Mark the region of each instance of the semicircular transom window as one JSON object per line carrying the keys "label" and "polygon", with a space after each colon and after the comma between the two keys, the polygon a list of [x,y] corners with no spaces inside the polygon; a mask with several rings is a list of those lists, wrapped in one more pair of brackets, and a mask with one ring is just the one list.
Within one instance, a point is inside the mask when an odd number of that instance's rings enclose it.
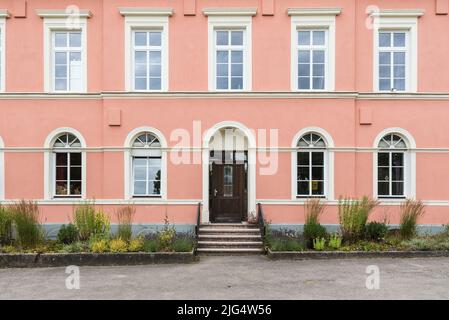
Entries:
{"label": "semicircular transom window", "polygon": [[297,197],[324,197],[325,195],[326,145],[325,141],[321,135],[314,133],[305,133],[299,140],[297,144],[298,149],[297,154]]}
{"label": "semicircular transom window", "polygon": [[377,180],[378,196],[381,198],[401,198],[405,197],[406,163],[407,144],[403,137],[395,133],[391,133],[384,136],[380,141],[378,145],[379,149],[377,163],[378,165],[377,172],[378,182]]}
{"label": "semicircular transom window", "polygon": [[63,133],[56,138],[53,146],[54,168],[55,172],[54,177],[55,177],[54,186],[54,196],[58,198],[71,197],[81,197],[83,189],[82,182],[83,179],[82,174],[83,160],[81,151],[75,149],[82,147],[80,140],[74,135],[70,133]]}
{"label": "semicircular transom window", "polygon": [[153,134],[146,131],[145,133],[139,134],[133,142],[132,147],[133,147],[132,154],[132,169],[133,175],[132,179],[133,193],[133,197],[160,197],[161,195],[162,154],[161,144],[158,138]]}

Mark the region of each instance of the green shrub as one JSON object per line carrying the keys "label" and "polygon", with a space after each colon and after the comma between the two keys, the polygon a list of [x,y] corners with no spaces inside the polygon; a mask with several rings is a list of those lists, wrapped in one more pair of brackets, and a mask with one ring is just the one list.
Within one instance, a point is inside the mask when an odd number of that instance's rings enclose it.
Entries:
{"label": "green shrub", "polygon": [[136,211],[134,207],[132,206],[126,206],[119,208],[116,212],[116,216],[118,223],[118,230],[117,237],[122,239],[126,241],[130,241],[132,237],[132,224],[134,216]]}
{"label": "green shrub", "polygon": [[8,254],[12,253],[16,253],[17,251],[17,250],[14,246],[10,245],[6,245],[8,246],[4,246],[0,247],[0,252]]}
{"label": "green shrub", "polygon": [[192,239],[183,238],[174,240],[172,246],[172,250],[175,252],[188,252],[192,251],[194,246],[194,242]]}
{"label": "green shrub", "polygon": [[341,248],[342,241],[342,237],[339,234],[335,233],[330,236],[328,245],[331,249],[338,250]]}
{"label": "green shrub", "polygon": [[110,222],[108,217],[104,213],[100,211],[96,211],[94,205],[90,203],[85,203],[75,207],[73,217],[74,223],[78,229],[79,235],[79,239],[82,241],[88,241],[91,237],[98,238],[108,238],[110,231]]}
{"label": "green shrub", "polygon": [[424,206],[422,202],[423,201],[408,199],[401,205],[400,226],[400,234],[403,239],[409,239],[416,235],[416,227],[418,218],[424,214]]}
{"label": "green shrub", "polygon": [[144,239],[141,237],[137,237],[139,238],[133,239],[129,242],[128,249],[128,251],[133,252],[139,252],[144,250]]}
{"label": "green shrub", "polygon": [[304,226],[303,235],[305,243],[308,248],[313,248],[313,240],[317,238],[327,238],[327,232],[325,227],[319,224],[315,224],[311,223],[307,224],[307,222]]}
{"label": "green shrub", "polygon": [[59,243],[68,245],[73,243],[77,241],[78,239],[78,231],[76,227],[76,226],[71,223],[67,225],[62,225],[58,233],[57,238],[57,239]]}
{"label": "green shrub", "polygon": [[60,251],[60,252],[65,253],[79,253],[88,251],[88,249],[85,244],[84,244],[80,242],[73,242],[73,243],[65,245],[64,245]]}
{"label": "green shrub", "polygon": [[91,252],[96,253],[101,253],[108,252],[109,250],[109,245],[108,240],[104,239],[95,239],[91,240],[89,245]]}
{"label": "green shrub", "polygon": [[366,239],[368,240],[377,241],[381,241],[385,240],[386,237],[389,229],[387,224],[386,223],[378,222],[370,222],[366,225],[365,229]]}
{"label": "green shrub", "polygon": [[340,226],[342,234],[344,240],[350,242],[354,242],[363,238],[365,234],[365,227],[370,214],[373,208],[377,206],[378,202],[370,198],[365,196],[360,200],[352,200],[348,198],[340,199],[338,206],[338,210]]}
{"label": "green shrub", "polygon": [[325,238],[315,238],[317,239],[313,239],[313,248],[318,251],[323,251],[325,247],[326,242]]}
{"label": "green shrub", "polygon": [[109,249],[111,252],[118,253],[123,252],[127,252],[128,248],[127,242],[124,240],[120,238],[116,238],[118,239],[113,239],[109,241]]}
{"label": "green shrub", "polygon": [[9,210],[11,212],[16,228],[18,240],[21,246],[25,248],[34,248],[39,246],[43,242],[44,238],[43,228],[40,223],[40,214],[38,206],[35,202],[22,200],[20,202],[10,205]]}
{"label": "green shrub", "polygon": [[273,251],[303,251],[304,249],[301,243],[296,239],[282,238],[284,239],[274,238],[270,243],[270,249]]}
{"label": "green shrub", "polygon": [[4,207],[5,206],[0,205],[0,245],[6,245],[11,243],[12,239],[12,230],[13,218],[8,208]]}
{"label": "green shrub", "polygon": [[143,250],[146,252],[159,252],[161,247],[160,242],[156,239],[151,239],[149,240],[145,240],[143,247]]}

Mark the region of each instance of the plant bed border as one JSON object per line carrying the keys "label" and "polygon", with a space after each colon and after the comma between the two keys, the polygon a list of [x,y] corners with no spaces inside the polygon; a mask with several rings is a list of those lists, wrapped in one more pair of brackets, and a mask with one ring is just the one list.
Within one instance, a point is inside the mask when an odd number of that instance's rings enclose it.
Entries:
{"label": "plant bed border", "polygon": [[267,248],[267,258],[274,260],[299,260],[322,259],[340,259],[363,258],[414,258],[437,257],[449,257],[449,250],[445,251],[441,250],[435,251],[436,250],[422,251],[350,251],[300,251],[296,252],[292,251],[272,251]]}
{"label": "plant bed border", "polygon": [[65,267],[70,265],[83,266],[121,266],[144,265],[152,264],[191,263],[198,261],[198,258],[193,250],[189,252],[149,252],[109,253],[34,253],[26,254],[16,253],[10,254],[0,253],[0,268],[33,268],[56,267]]}

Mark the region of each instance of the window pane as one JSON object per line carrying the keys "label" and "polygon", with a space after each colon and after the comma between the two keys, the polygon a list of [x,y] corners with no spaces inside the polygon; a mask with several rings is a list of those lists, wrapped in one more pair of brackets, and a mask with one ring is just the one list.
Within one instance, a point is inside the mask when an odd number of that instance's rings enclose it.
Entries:
{"label": "window pane", "polygon": [[56,66],[55,69],[55,74],[56,78],[66,78],[67,76],[67,67],[65,66]]}
{"label": "window pane", "polygon": [[378,185],[378,195],[380,196],[384,196],[389,195],[389,183],[387,182],[379,182]]}
{"label": "window pane", "polygon": [[135,35],[135,45],[138,46],[147,46],[147,32],[136,32]]}
{"label": "window pane", "polygon": [[147,59],[147,53],[144,51],[136,51],[135,54],[135,62],[138,63],[146,63]]}
{"label": "window pane", "polygon": [[389,168],[387,167],[380,167],[382,168],[378,168],[378,181],[388,181],[390,180],[389,173]]}
{"label": "window pane", "polygon": [[135,81],[135,89],[138,90],[146,90],[147,88],[147,82],[146,78],[136,78]]}
{"label": "window pane", "polygon": [[153,90],[160,90],[161,88],[161,79],[159,78],[150,78],[150,89]]}
{"label": "window pane", "polygon": [[397,90],[404,91],[405,89],[405,79],[395,79],[394,82],[394,88]]}
{"label": "window pane", "polygon": [[387,153],[378,153],[378,165],[381,166],[389,166],[389,154]]}
{"label": "window pane", "polygon": [[393,56],[394,62],[394,64],[399,65],[405,65],[405,52],[394,52],[394,58]]}
{"label": "window pane", "polygon": [[135,181],[134,184],[134,194],[137,195],[145,195],[146,193],[146,182],[144,181]]}
{"label": "window pane", "polygon": [[147,73],[147,68],[146,64],[136,64],[135,69],[135,76],[138,77],[146,77]]}
{"label": "window pane", "polygon": [[309,153],[307,152],[298,152],[297,161],[298,161],[298,165],[309,165]]}
{"label": "window pane", "polygon": [[234,78],[236,76],[240,77],[243,77],[243,64],[232,64],[231,67],[231,74]]}
{"label": "window pane", "polygon": [[81,61],[81,53],[79,52],[71,52],[70,55],[70,62],[79,61],[77,62]]}
{"label": "window pane", "polygon": [[312,155],[312,165],[324,165],[324,153],[322,152],[313,152]]}
{"label": "window pane", "polygon": [[231,54],[231,62],[234,63],[243,63],[243,51],[232,51]]}
{"label": "window pane", "polygon": [[309,77],[310,75],[310,64],[299,64],[298,67],[298,76],[303,77]]}
{"label": "window pane", "polygon": [[67,63],[67,56],[65,52],[56,52],[55,55],[55,63],[59,65],[66,65]]}
{"label": "window pane", "polygon": [[81,153],[71,153],[70,156],[70,161],[71,165],[81,166],[82,163],[81,158],[82,160]]}
{"label": "window pane", "polygon": [[153,64],[161,64],[161,52],[159,51],[153,51],[151,52],[150,53],[150,63]]}
{"label": "window pane", "polygon": [[68,172],[67,167],[56,167],[56,180],[67,180],[68,174]]}
{"label": "window pane", "polygon": [[403,161],[403,153],[393,153],[392,156],[392,165],[395,166],[403,166],[404,162]]}
{"label": "window pane", "polygon": [[226,77],[217,77],[217,89],[228,89],[228,78]]}
{"label": "window pane", "polygon": [[217,31],[216,36],[217,34],[217,45],[228,45],[228,31]]}
{"label": "window pane", "polygon": [[313,67],[313,76],[325,77],[324,76],[325,71],[324,68],[324,64],[314,64]]}
{"label": "window pane", "polygon": [[150,32],[150,37],[149,35],[150,41],[150,46],[161,46],[161,32]]}
{"label": "window pane", "polygon": [[313,34],[313,44],[316,45],[324,45],[325,43],[325,31],[314,31]]}
{"label": "window pane", "polygon": [[231,82],[231,89],[243,89],[243,78],[241,77],[232,77]]}
{"label": "window pane", "polygon": [[312,179],[315,180],[324,180],[324,167],[312,167]]}
{"label": "window pane", "polygon": [[390,47],[391,45],[391,33],[379,33],[379,46],[382,47]]}
{"label": "window pane", "polygon": [[149,166],[154,167],[159,167],[160,169],[162,162],[163,161],[159,158],[150,158],[149,160],[148,158]]}
{"label": "window pane", "polygon": [[390,66],[380,66],[379,69],[379,76],[382,78],[390,78],[391,76],[391,70]]}
{"label": "window pane", "polygon": [[243,45],[243,31],[232,31],[231,34],[231,44],[234,45]]}
{"label": "window pane", "polygon": [[316,63],[324,63],[325,59],[325,52],[322,50],[314,50],[313,53],[313,62]]}
{"label": "window pane", "polygon": [[217,51],[217,63],[228,63],[228,52],[226,51]]}
{"label": "window pane", "polygon": [[393,182],[392,185],[392,195],[402,196],[404,193],[404,183],[402,182]]}
{"label": "window pane", "polygon": [[379,82],[379,89],[382,90],[391,90],[391,84],[389,79],[380,79]]}
{"label": "window pane", "polygon": [[161,172],[160,168],[154,167],[149,167],[148,176],[148,180],[160,180],[161,178]]}
{"label": "window pane", "polygon": [[134,180],[138,180],[145,181],[147,180],[147,169],[146,167],[136,166],[135,164],[134,171]]}
{"label": "window pane", "polygon": [[160,193],[160,181],[150,181],[148,182],[148,186],[149,194],[152,195],[159,195]]}
{"label": "window pane", "polygon": [[56,187],[55,189],[56,195],[67,195],[68,193],[68,191],[67,182],[59,181],[61,182],[56,182]]}
{"label": "window pane", "polygon": [[391,53],[389,52],[380,52],[379,55],[379,63],[383,65],[390,65],[391,63]]}
{"label": "window pane", "polygon": [[66,166],[67,164],[67,153],[56,153],[56,165],[58,166],[62,166],[60,165]]}
{"label": "window pane", "polygon": [[70,170],[70,179],[73,180],[81,180],[81,167],[71,167]]}
{"label": "window pane", "polygon": [[161,65],[157,65],[156,63],[156,65],[152,64],[151,66],[150,64],[150,77],[161,77]]}
{"label": "window pane", "polygon": [[403,181],[404,179],[404,169],[402,168],[392,168],[392,181]]}
{"label": "window pane", "polygon": [[228,76],[228,64],[217,64],[217,76],[226,77]]}
{"label": "window pane", "polygon": [[403,66],[395,66],[394,69],[394,77],[397,78],[405,78],[405,67]]}
{"label": "window pane", "polygon": [[324,77],[319,77],[321,78],[314,77],[313,80],[313,89],[324,89]]}
{"label": "window pane", "polygon": [[405,33],[395,33],[394,36],[394,47],[405,47],[405,37],[406,39]]}
{"label": "window pane", "polygon": [[298,195],[309,195],[309,186],[310,182],[306,181],[307,182],[298,182],[297,185]]}
{"label": "window pane", "polygon": [[299,31],[298,34],[298,44],[301,45],[310,45],[310,31]]}
{"label": "window pane", "polygon": [[297,172],[297,179],[300,180],[310,180],[310,171],[308,166],[306,167],[298,167]]}
{"label": "window pane", "polygon": [[55,90],[62,91],[68,90],[67,89],[67,81],[64,79],[56,79],[55,82]]}
{"label": "window pane", "polygon": [[307,76],[307,78],[301,77],[298,80],[298,88],[301,89],[310,89],[310,80]]}
{"label": "window pane", "polygon": [[305,50],[300,50],[298,53],[298,62],[301,63],[310,63],[310,52]]}
{"label": "window pane", "polygon": [[324,193],[324,183],[321,181],[312,181],[311,183],[312,191],[312,195],[323,195]]}
{"label": "window pane", "polygon": [[70,43],[70,47],[81,47],[81,33],[70,33],[69,38]]}
{"label": "window pane", "polygon": [[58,47],[67,47],[67,33],[55,33],[55,46]]}
{"label": "window pane", "polygon": [[73,195],[81,195],[81,182],[71,182],[70,185],[70,194]]}

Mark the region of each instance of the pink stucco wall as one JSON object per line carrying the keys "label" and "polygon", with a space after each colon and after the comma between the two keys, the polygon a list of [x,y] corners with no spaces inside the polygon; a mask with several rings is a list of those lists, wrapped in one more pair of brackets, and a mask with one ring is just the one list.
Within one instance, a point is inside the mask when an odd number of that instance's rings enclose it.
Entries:
{"label": "pink stucco wall", "polygon": [[[362,148],[372,148],[376,136],[386,128],[397,127],[409,131],[416,142],[416,198],[427,201],[427,213],[421,222],[429,224],[449,223],[449,137],[447,123],[449,115],[449,95],[430,96],[423,93],[449,93],[449,43],[445,30],[449,30],[449,15],[435,15],[435,0],[324,0],[310,1],[276,0],[273,15],[261,15],[261,0],[196,0],[196,15],[183,15],[183,0],[154,0],[150,2],[135,0],[28,0],[27,18],[14,18],[14,0],[0,0],[0,9],[7,9],[12,15],[6,22],[6,93],[0,93],[0,136],[5,143],[4,162],[5,199],[44,199],[44,141],[54,129],[62,127],[74,128],[82,134],[89,148],[122,147],[129,132],[138,127],[151,126],[161,131],[171,148],[175,142],[169,139],[173,130],[181,128],[192,132],[193,121],[200,121],[203,135],[210,127],[223,121],[238,122],[251,129],[278,129],[280,148],[290,148],[297,132],[306,127],[321,127],[331,135],[336,148],[349,148],[350,152],[334,152],[334,197],[373,195],[373,153]],[[419,18],[418,39],[418,94],[404,98],[377,96],[361,99],[355,94],[373,92],[373,31],[365,27],[367,7],[374,4],[383,9],[425,9],[425,14]],[[35,9],[62,9],[73,4],[91,11],[93,16],[88,19],[88,92],[96,95],[77,95],[65,98],[42,94],[44,89],[43,48],[43,21],[35,13]],[[290,56],[291,22],[285,11],[293,7],[342,8],[342,13],[336,17],[336,64],[335,93],[310,96],[290,94]],[[252,93],[273,92],[283,97],[245,93],[240,95],[216,96],[208,94],[208,19],[201,13],[205,7],[253,7],[259,10],[252,23]],[[172,7],[175,13],[169,19],[169,93],[161,95],[143,94],[135,97],[125,94],[125,67],[124,18],[118,12],[118,7],[145,7]],[[176,165],[168,161],[167,174],[167,204],[138,205],[137,221],[144,223],[161,223],[166,211],[176,223],[195,223],[196,202],[202,199],[202,164]],[[256,175],[256,200],[276,203],[264,205],[268,219],[275,223],[300,223],[304,220],[300,203],[291,200],[291,152],[279,152],[278,170],[274,175]],[[121,201],[124,197],[124,159],[122,150],[103,152],[87,152],[87,199]],[[45,221],[55,223],[68,221],[73,204],[58,204],[45,201],[41,207]],[[375,216],[380,218],[387,214],[391,223],[398,223],[398,206],[384,204],[377,209]],[[328,206],[323,223],[338,223],[336,207],[335,201]],[[121,111],[121,124],[113,127],[108,124],[109,110]],[[371,124],[361,125],[358,120],[361,108],[371,114]],[[116,206],[104,204],[103,209],[112,214]],[[176,200],[188,200],[191,204],[169,204]],[[100,93],[117,92],[113,99]],[[353,96],[341,97],[341,92],[351,92]],[[170,95],[174,92],[186,92],[179,96]],[[190,92],[205,93],[196,96]]]}

